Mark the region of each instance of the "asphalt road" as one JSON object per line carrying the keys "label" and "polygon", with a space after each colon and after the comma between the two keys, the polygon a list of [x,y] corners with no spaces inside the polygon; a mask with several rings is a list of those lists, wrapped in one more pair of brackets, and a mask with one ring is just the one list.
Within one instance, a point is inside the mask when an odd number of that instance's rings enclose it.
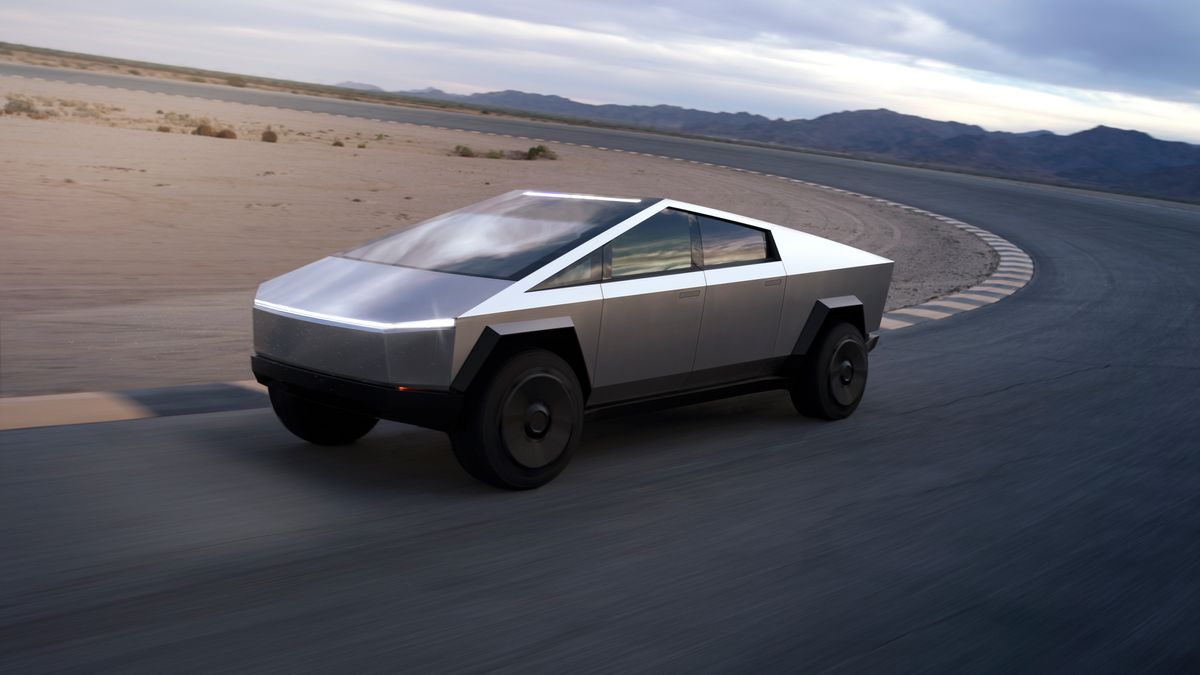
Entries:
{"label": "asphalt road", "polygon": [[[353,449],[320,450],[293,440],[265,410],[4,432],[0,442],[0,672],[452,671],[1059,672],[1200,672],[1200,209],[1189,206],[717,143],[121,77],[124,87],[195,92],[216,98],[515,133],[693,158],[807,179],[906,202],[983,226],[1022,245],[1038,262],[1033,283],[1003,303],[887,335],[874,355],[868,397],[853,419],[821,424],[795,416],[784,395],[770,394],[591,424],[579,458],[556,482],[536,492],[513,494],[486,489],[461,474],[440,434],[386,424]],[[97,73],[61,73],[64,80],[104,81]]]}

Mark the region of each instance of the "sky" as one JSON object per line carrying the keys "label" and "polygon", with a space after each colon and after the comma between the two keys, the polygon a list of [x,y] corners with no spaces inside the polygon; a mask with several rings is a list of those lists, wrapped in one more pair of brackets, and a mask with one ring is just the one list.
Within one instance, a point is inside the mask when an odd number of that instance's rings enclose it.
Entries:
{"label": "sky", "polygon": [[511,89],[564,96],[589,103],[670,104],[716,111],[759,113],[774,118],[808,118],[844,110],[883,108],[931,118],[978,124],[992,130],[1074,132],[1100,125],[1143,130],[1161,138],[1200,143],[1200,0],[728,0],[606,0],[602,2],[440,0],[436,2],[377,0],[260,0],[188,2],[125,0],[40,0],[36,3],[0,0],[0,40],[118,57],[329,84],[350,80],[397,90],[436,87],[456,93]]}

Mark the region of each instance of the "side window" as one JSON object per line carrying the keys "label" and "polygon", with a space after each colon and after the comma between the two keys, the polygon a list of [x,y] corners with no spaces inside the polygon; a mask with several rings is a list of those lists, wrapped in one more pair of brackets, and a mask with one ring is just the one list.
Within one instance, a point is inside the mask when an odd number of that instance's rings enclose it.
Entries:
{"label": "side window", "polygon": [[580,259],[544,281],[532,290],[542,290],[566,287],[595,282],[601,280],[603,265],[603,256],[601,248],[596,250]]}
{"label": "side window", "polygon": [[767,233],[761,230],[705,216],[697,216],[702,244],[703,259],[705,267],[714,267],[731,264],[761,262],[773,259]]}
{"label": "side window", "polygon": [[691,219],[688,214],[670,208],[649,218],[610,242],[605,248],[610,261],[610,278],[617,279],[659,273],[693,269]]}

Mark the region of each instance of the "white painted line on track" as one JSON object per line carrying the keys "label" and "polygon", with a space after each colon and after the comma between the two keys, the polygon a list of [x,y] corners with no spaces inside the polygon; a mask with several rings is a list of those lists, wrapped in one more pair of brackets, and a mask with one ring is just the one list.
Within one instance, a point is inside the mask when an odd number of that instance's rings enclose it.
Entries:
{"label": "white painted line on track", "polygon": [[946,296],[949,300],[962,299],[972,300],[992,304],[1002,299],[1001,297],[995,296],[982,295],[968,292],[962,292]]}
{"label": "white painted line on track", "polygon": [[909,307],[890,310],[890,314],[910,315],[923,318],[936,320],[945,318],[952,315],[952,312],[937,311],[932,309],[926,309],[917,305],[916,307]]}
{"label": "white painted line on track", "polygon": [[909,322],[894,319],[884,316],[881,320],[880,328],[887,330],[895,330],[911,326],[913,324]]}
{"label": "white painted line on track", "polygon": [[959,311],[969,311],[978,308],[979,305],[951,300],[941,299],[926,301],[921,306],[943,307]]}

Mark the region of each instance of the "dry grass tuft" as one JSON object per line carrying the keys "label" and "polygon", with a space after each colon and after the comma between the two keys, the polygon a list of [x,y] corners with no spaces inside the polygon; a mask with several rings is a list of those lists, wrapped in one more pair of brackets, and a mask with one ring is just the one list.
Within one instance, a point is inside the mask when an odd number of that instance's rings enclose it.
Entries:
{"label": "dry grass tuft", "polygon": [[463,157],[483,157],[489,159],[503,159],[518,160],[557,159],[557,154],[543,145],[534,146],[525,151],[492,149],[478,153],[468,146],[459,144],[452,150],[451,155]]}
{"label": "dry grass tuft", "polygon": [[202,117],[198,118],[187,114],[178,113],[173,111],[162,113],[166,121],[172,125],[181,126],[191,126],[208,125],[212,126],[214,124],[208,117]]}
{"label": "dry grass tuft", "polygon": [[7,99],[9,99],[4,108],[5,114],[30,114],[36,112],[36,108],[31,100],[10,94]]}
{"label": "dry grass tuft", "polygon": [[261,139],[263,142],[276,143],[278,140],[278,134],[269,127],[264,131],[262,132]]}
{"label": "dry grass tuft", "polygon": [[216,130],[209,124],[203,123],[198,125],[196,129],[192,133],[194,135],[211,137],[216,136]]}
{"label": "dry grass tuft", "polygon": [[344,147],[345,144],[340,140],[334,140],[332,144],[333,147]]}
{"label": "dry grass tuft", "polygon": [[542,144],[530,148],[526,153],[525,159],[530,160],[536,160],[540,158],[551,160],[557,160],[557,154]]}
{"label": "dry grass tuft", "polygon": [[360,142],[357,146],[357,148],[361,149],[365,149],[367,146],[366,142]]}
{"label": "dry grass tuft", "polygon": [[171,127],[164,125],[159,125],[156,130],[158,132],[167,133],[171,133]]}
{"label": "dry grass tuft", "polygon": [[219,131],[216,135],[217,138],[228,139],[236,139],[237,137],[236,133],[231,129],[226,128]]}

